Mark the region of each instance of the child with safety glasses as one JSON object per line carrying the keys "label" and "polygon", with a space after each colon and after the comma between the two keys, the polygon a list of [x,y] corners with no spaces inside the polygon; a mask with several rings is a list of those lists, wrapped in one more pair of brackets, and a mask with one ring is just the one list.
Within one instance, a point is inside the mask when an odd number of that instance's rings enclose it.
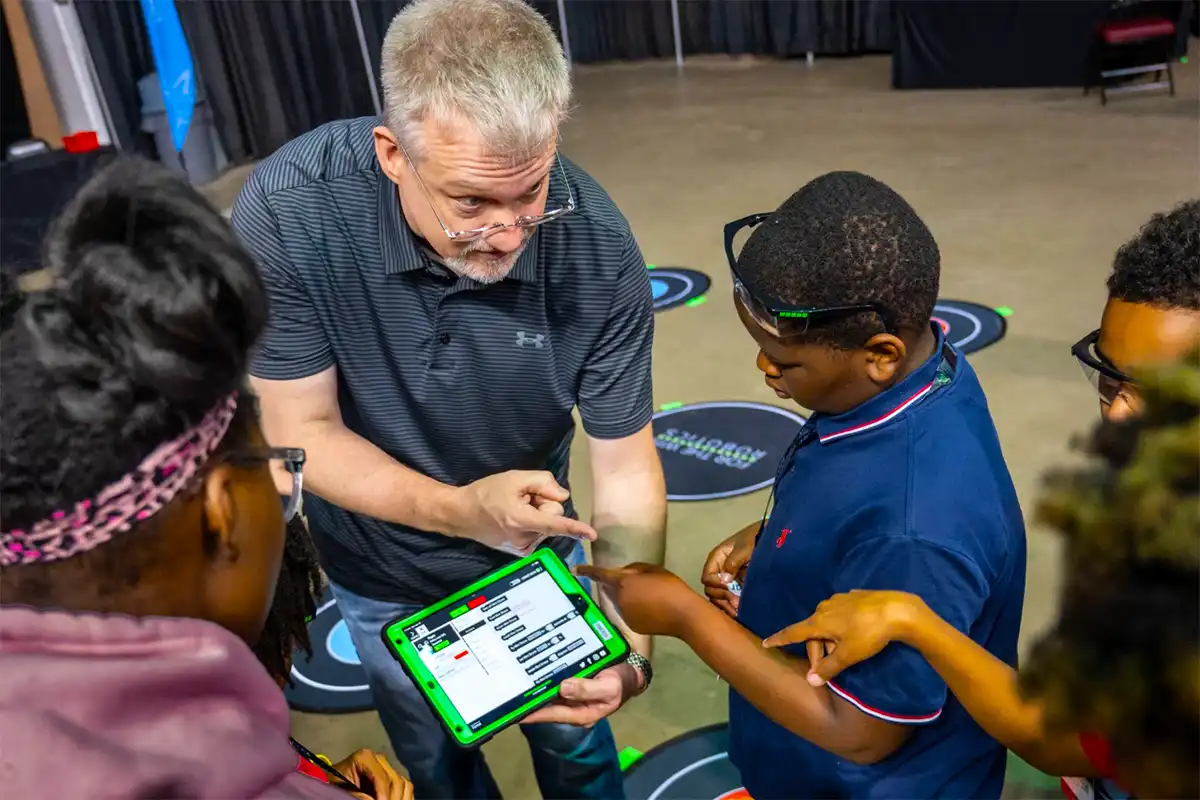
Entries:
{"label": "child with safety glasses", "polygon": [[1177,359],[1200,343],[1200,199],[1179,204],[1172,211],[1155,215],[1116,255],[1113,271],[1108,280],[1109,297],[1099,327],[1073,346],[1072,352],[1099,393],[1102,412],[1107,419],[1120,420],[1137,414],[1140,408],[1139,390],[1130,373],[1140,368]]}
{"label": "child with safety glasses", "polygon": [[[1016,671],[955,631],[912,594],[893,592],[851,592],[823,601],[814,616],[771,637],[768,644],[827,641],[836,649],[813,663],[809,681],[818,685],[896,641],[920,651],[946,680],[954,694],[989,734],[1034,766],[1050,774],[1070,776],[1062,784],[1069,798],[1127,798],[1123,784],[1148,796],[1197,797],[1196,604],[1196,554],[1200,544],[1200,517],[1197,512],[1198,410],[1196,347],[1200,345],[1200,201],[1190,201],[1152,219],[1117,253],[1101,326],[1072,349],[1100,391],[1102,413],[1110,423],[1142,414],[1145,389],[1128,375],[1192,352],[1192,365],[1157,376],[1158,409],[1152,409],[1140,438],[1157,449],[1140,455],[1107,449],[1112,471],[1124,470],[1131,491],[1156,492],[1152,507],[1109,493],[1077,498],[1079,509],[1066,513],[1051,506],[1051,516],[1070,537],[1066,572],[1075,579],[1064,598],[1064,614],[1056,638],[1061,647],[1104,648],[1106,635],[1119,640],[1117,648],[1097,657],[1096,696],[1085,704],[1059,684],[1045,685],[1036,700],[1020,695]],[[1190,539],[1163,558],[1124,558],[1126,549],[1162,556],[1162,539],[1180,528],[1190,529]],[[1192,698],[1163,689],[1172,682],[1172,670],[1190,670]],[[1089,581],[1101,545],[1114,574]],[[1174,446],[1154,429],[1178,426]],[[1086,658],[1080,658],[1075,683],[1085,683]],[[1158,603],[1156,620],[1137,610]],[[1105,617],[1112,617],[1113,631],[1105,633]],[[1095,625],[1084,624],[1080,614],[1094,617]],[[1049,711],[1056,709],[1059,717],[1052,726]],[[1136,515],[1158,512],[1146,522]],[[1123,676],[1104,686],[1105,676]],[[1108,472],[1106,482],[1115,485],[1117,477]],[[1092,597],[1083,589],[1094,583]]]}
{"label": "child with safety glasses", "polygon": [[1200,680],[1200,378],[1200,358],[1194,353],[1185,364],[1155,368],[1144,383],[1145,415],[1122,423],[1106,422],[1091,443],[1100,463],[1053,476],[1042,502],[1042,518],[1064,533],[1066,582],[1058,621],[1018,674],[941,620],[915,596],[896,592],[855,592],[837,595],[819,605],[815,615],[767,639],[768,646],[820,641],[830,654],[813,662],[808,681],[819,686],[854,664],[898,642],[925,655],[983,729],[1028,762],[1046,772],[1063,776],[1064,794],[1074,800],[1112,800],[1131,797],[1200,797]]}
{"label": "child with safety glasses", "polygon": [[[802,797],[1000,797],[1005,768],[1005,751],[972,721],[926,661],[909,648],[891,647],[821,686],[809,685],[805,648],[765,649],[761,639],[812,613],[830,594],[863,588],[900,590],[915,594],[996,659],[1014,665],[1023,600],[1026,555],[1023,519],[980,384],[968,362],[929,321],[938,292],[941,256],[932,235],[913,209],[893,190],[866,175],[838,171],[811,181],[774,212],[745,218],[725,228],[737,316],[759,348],[757,362],[770,389],[814,412],[782,460],[767,515],[712,550],[702,576],[711,605],[673,574],[642,564],[617,570],[579,569],[605,586],[634,630],[680,638],[730,684],[730,755],[755,800]],[[739,256],[734,252],[739,233],[754,228]]]}

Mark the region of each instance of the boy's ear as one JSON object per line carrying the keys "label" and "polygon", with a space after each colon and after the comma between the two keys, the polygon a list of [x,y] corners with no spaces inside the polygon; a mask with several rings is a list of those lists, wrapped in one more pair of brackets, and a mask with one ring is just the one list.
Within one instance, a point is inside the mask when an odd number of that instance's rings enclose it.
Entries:
{"label": "boy's ear", "polygon": [[906,345],[900,337],[889,333],[881,333],[870,338],[863,348],[866,354],[867,376],[877,385],[886,386],[892,383],[907,354]]}

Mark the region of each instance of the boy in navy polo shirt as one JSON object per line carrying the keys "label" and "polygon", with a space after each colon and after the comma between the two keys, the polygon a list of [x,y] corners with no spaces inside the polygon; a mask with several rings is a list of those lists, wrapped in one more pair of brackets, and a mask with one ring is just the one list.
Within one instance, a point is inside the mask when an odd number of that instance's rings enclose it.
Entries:
{"label": "boy in navy polo shirt", "polygon": [[[726,242],[739,318],[759,347],[758,364],[770,389],[815,412],[780,464],[769,516],[723,542],[710,555],[703,578],[711,606],[670,573],[640,564],[617,570],[580,569],[607,586],[629,624],[641,632],[679,637],[730,683],[730,754],[755,800],[806,797],[1000,797],[1006,754],[959,706],[929,664],[911,648],[894,644],[820,688],[808,684],[805,648],[763,649],[761,639],[808,615],[829,595],[856,589],[893,589],[916,594],[945,619],[1006,663],[1015,664],[1025,576],[1025,542],[1022,516],[981,387],[971,367],[929,321],[938,290],[940,259],[934,238],[912,208],[890,188],[864,175],[844,172],[827,174],[803,187],[774,213],[747,217],[726,227]],[[755,228],[739,256],[734,256],[737,233],[746,226]],[[734,578],[744,585],[740,597],[728,590]]]}

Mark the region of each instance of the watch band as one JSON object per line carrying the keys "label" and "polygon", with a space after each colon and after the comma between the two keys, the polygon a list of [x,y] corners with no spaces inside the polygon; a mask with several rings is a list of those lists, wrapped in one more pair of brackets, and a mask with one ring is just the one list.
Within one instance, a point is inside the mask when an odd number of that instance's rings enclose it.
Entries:
{"label": "watch band", "polygon": [[643,693],[650,687],[653,677],[653,669],[650,661],[639,653],[631,651],[625,661],[643,676],[643,684],[638,694]]}

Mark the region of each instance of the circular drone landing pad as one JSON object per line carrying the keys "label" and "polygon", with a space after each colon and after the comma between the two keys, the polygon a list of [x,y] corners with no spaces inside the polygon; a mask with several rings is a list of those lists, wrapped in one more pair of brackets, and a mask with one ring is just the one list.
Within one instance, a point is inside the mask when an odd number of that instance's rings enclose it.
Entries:
{"label": "circular drone landing pad", "polygon": [[723,723],[688,732],[661,744],[650,750],[627,770],[624,777],[624,786],[629,800],[751,800],[742,786],[740,774],[728,758],[728,725]]}
{"label": "circular drone landing pad", "polygon": [[660,267],[648,265],[653,296],[653,307],[655,311],[662,311],[686,304],[704,295],[710,287],[711,281],[707,275],[690,269],[671,267]]}
{"label": "circular drone landing pad", "polygon": [[309,634],[314,654],[310,660],[301,651],[296,654],[291,671],[292,685],[284,689],[289,705],[296,710],[319,713],[346,713],[370,710],[374,706],[367,680],[347,627],[339,612],[331,592],[327,589],[313,619],[309,624]]}
{"label": "circular drone landing pad", "polygon": [[1004,337],[1006,330],[1006,319],[994,309],[975,303],[951,300],[939,300],[935,305],[933,320],[941,326],[949,341],[962,353],[971,353],[993,344]]}
{"label": "circular drone landing pad", "polygon": [[806,421],[797,413],[771,405],[750,402],[724,401],[666,407],[655,414],[652,422],[656,445],[663,465],[669,500],[694,501],[731,497],[755,491],[770,486],[774,481],[777,464]]}

